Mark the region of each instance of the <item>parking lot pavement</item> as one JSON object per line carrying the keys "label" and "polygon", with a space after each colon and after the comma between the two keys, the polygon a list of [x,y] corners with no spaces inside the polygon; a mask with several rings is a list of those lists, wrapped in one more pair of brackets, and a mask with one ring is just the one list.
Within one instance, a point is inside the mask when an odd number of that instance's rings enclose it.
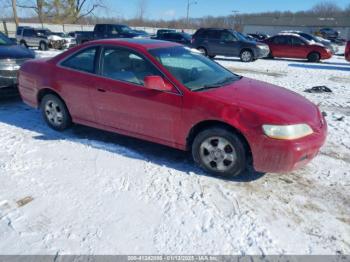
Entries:
{"label": "parking lot pavement", "polygon": [[[298,60],[259,60],[253,63],[242,63],[235,59],[218,57],[217,61],[238,74],[286,87],[308,98],[319,105],[327,114],[329,129],[328,141],[316,158],[306,168],[287,174],[260,174],[250,171],[235,180],[223,180],[210,177],[194,166],[188,154],[162,146],[81,126],[75,126],[71,130],[61,133],[54,132],[44,124],[39,112],[26,106],[18,99],[0,100],[0,253],[13,254],[82,254],[157,254],[161,253],[202,254],[350,254],[350,134],[350,65],[340,56],[316,65]],[[317,85],[324,85],[332,89],[332,93],[306,93],[302,91]]]}

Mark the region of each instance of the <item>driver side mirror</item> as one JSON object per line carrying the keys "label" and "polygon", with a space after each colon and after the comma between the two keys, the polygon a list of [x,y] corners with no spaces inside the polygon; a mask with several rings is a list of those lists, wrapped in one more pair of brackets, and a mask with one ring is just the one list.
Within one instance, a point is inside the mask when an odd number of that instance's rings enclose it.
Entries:
{"label": "driver side mirror", "polygon": [[161,76],[146,76],[144,79],[144,83],[146,88],[149,89],[163,91],[168,92],[173,90],[173,86],[169,83],[164,80]]}

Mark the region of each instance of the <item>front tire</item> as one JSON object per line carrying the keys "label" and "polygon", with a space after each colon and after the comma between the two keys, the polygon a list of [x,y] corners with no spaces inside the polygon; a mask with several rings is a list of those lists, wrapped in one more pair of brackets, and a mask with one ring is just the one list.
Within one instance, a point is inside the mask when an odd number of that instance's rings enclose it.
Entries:
{"label": "front tire", "polygon": [[316,52],[313,52],[308,55],[308,60],[309,62],[313,62],[316,63],[320,61],[320,54]]}
{"label": "front tire", "polygon": [[252,51],[248,50],[243,50],[240,55],[240,58],[242,62],[252,62],[254,59],[254,55]]}
{"label": "front tire", "polygon": [[72,122],[71,117],[67,108],[64,102],[57,96],[52,94],[49,94],[44,96],[41,102],[41,111],[44,119],[47,124],[53,129],[57,131],[62,131],[66,129],[71,126]]}
{"label": "front tire", "polygon": [[234,133],[224,128],[216,127],[202,131],[196,136],[192,145],[192,153],[194,161],[203,169],[215,176],[228,177],[233,177],[241,174],[245,169],[247,164],[246,151],[241,139]]}
{"label": "front tire", "polygon": [[47,43],[44,42],[40,42],[39,46],[39,50],[45,51],[48,50],[48,47]]}

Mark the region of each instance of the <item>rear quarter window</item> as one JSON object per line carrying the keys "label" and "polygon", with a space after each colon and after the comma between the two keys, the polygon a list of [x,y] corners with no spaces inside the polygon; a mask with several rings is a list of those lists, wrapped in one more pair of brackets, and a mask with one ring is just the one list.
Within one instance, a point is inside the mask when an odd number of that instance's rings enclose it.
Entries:
{"label": "rear quarter window", "polygon": [[61,63],[61,66],[65,67],[84,72],[93,73],[95,72],[95,62],[97,50],[97,48],[95,47],[93,48],[86,49],[72,56],[65,60]]}

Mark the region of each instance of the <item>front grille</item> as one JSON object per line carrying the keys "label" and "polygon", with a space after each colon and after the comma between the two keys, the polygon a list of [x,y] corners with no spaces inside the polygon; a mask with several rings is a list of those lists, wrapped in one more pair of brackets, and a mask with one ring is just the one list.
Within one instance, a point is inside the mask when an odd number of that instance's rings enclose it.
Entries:
{"label": "front grille", "polygon": [[17,75],[18,71],[16,70],[0,70],[0,77],[3,78],[17,78]]}

